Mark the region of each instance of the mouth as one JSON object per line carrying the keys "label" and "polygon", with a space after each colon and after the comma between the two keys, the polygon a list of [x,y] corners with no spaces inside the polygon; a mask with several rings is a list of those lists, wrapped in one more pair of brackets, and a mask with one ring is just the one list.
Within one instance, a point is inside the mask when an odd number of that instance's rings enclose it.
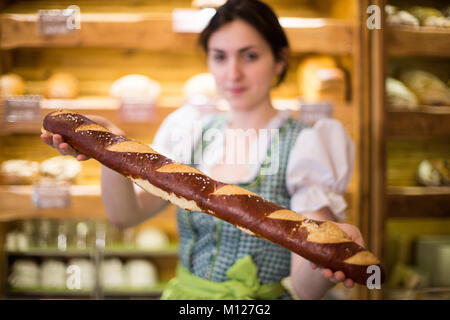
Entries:
{"label": "mouth", "polygon": [[233,87],[228,89],[228,92],[233,95],[239,95],[243,93],[246,89],[245,87]]}

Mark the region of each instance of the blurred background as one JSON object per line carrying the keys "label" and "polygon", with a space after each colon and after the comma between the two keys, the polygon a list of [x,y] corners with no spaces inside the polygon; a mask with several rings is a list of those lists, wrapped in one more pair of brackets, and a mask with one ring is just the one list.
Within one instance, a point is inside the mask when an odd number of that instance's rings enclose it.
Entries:
{"label": "blurred background", "polygon": [[[225,111],[227,107],[217,94],[214,81],[207,72],[204,53],[197,44],[198,33],[223,0],[115,1],[88,0],[76,1],[0,1],[1,110],[0,117],[0,298],[157,299],[168,280],[173,276],[177,262],[177,237],[175,208],[171,205],[156,217],[134,228],[119,231],[107,221],[100,194],[100,164],[93,160],[80,163],[69,157],[62,157],[39,138],[43,115],[59,108],[105,116],[125,131],[128,137],[150,144],[159,126],[166,116],[185,103],[192,103],[206,113]],[[358,286],[350,290],[338,285],[324,299],[450,299],[450,11],[448,1],[286,0],[266,0],[280,18],[291,45],[290,68],[284,83],[273,91],[274,106],[279,109],[287,109],[302,120],[313,122],[322,117],[334,117],[343,123],[356,144],[356,166],[352,181],[345,195],[348,204],[347,221],[361,228],[368,248],[382,258],[388,278],[380,291]]]}

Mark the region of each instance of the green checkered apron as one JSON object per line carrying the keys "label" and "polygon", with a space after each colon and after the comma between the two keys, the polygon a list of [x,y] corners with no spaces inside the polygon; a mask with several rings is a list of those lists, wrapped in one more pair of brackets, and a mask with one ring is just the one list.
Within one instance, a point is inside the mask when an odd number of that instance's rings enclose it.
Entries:
{"label": "green checkered apron", "polygon": [[[278,283],[290,274],[290,251],[278,245],[261,238],[246,234],[233,225],[210,215],[199,212],[192,212],[182,209],[178,209],[177,220],[179,230],[180,244],[179,260],[184,273],[190,272],[192,277],[196,277],[199,281],[203,279],[218,283],[230,281],[228,270],[234,267],[237,261],[240,263],[248,257],[252,258],[249,263],[256,265],[257,279],[260,285],[267,285]],[[287,118],[279,129],[279,139],[275,139],[268,148],[267,154],[258,174],[254,180],[248,183],[238,185],[269,200],[287,208],[290,208],[290,198],[286,185],[286,171],[289,154],[299,134],[307,125],[303,124],[292,118]],[[278,171],[273,175],[261,174],[262,168],[269,168],[272,151],[279,147],[280,159],[276,159],[279,163]],[[212,118],[204,128],[203,132],[212,128],[220,129],[226,124],[226,117],[221,113]],[[201,138],[194,149],[193,156],[205,149],[207,145]],[[281,299],[290,297],[287,293],[282,291],[271,297]],[[163,295],[163,298],[171,299],[172,295]],[[177,298],[189,298],[175,295]]]}

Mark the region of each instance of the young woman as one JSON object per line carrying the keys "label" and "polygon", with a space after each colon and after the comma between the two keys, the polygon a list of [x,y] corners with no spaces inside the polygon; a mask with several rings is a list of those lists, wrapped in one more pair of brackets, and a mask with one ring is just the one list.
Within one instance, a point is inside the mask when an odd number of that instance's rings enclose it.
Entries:
{"label": "young woman", "polygon": [[[220,8],[200,36],[200,42],[206,53],[208,66],[215,79],[218,91],[230,106],[230,112],[206,116],[190,105],[183,106],[166,118],[155,137],[153,148],[176,161],[189,163],[216,180],[236,184],[312,219],[321,220],[344,221],[346,204],[342,196],[352,176],[354,147],[352,141],[339,122],[329,119],[319,120],[312,128],[290,117],[290,112],[278,111],[272,105],[270,92],[273,87],[281,82],[286,74],[289,50],[287,38],[274,13],[268,6],[257,0],[230,0]],[[178,223],[180,239],[180,261],[176,277],[170,281],[163,294],[163,299],[320,299],[335,283],[343,282],[346,287],[353,287],[355,283],[342,272],[319,268],[305,259],[269,241],[252,236],[230,224],[203,213],[178,209]],[[160,211],[168,203],[135,187],[128,179],[102,166],[102,198],[109,218],[119,229],[137,225]],[[59,135],[49,136],[43,135],[42,140],[58,149],[61,153],[75,156],[81,161],[89,159],[85,155],[77,154]],[[276,138],[264,140],[258,135],[248,135],[249,139],[245,144],[225,143],[249,130],[277,132]],[[349,224],[337,223],[355,242],[363,245],[361,234],[357,228]],[[90,117],[119,135],[125,133],[104,118]],[[184,138],[188,135],[192,138],[187,158],[180,150],[186,150]],[[256,161],[251,161],[255,149],[263,156]],[[231,155],[240,155],[245,161],[239,161]],[[205,160],[197,163],[185,158]],[[194,126],[201,126],[201,130],[195,130]],[[212,129],[215,135],[207,135]]]}

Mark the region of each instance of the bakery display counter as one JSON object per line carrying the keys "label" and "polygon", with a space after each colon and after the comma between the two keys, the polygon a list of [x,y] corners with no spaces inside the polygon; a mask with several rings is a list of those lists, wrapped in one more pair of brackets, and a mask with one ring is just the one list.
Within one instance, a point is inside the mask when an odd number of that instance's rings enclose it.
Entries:
{"label": "bakery display counter", "polygon": [[[185,30],[192,26],[181,23],[179,9],[187,9],[186,15],[200,13],[191,0],[160,2],[147,0],[130,3],[118,1],[84,1],[63,2],[51,0],[30,2],[18,0],[5,5],[0,15],[0,48],[5,62],[2,74],[13,74],[22,78],[13,88],[13,95],[42,95],[40,120],[49,112],[62,108],[105,117],[112,121],[130,137],[150,145],[159,126],[168,115],[190,98],[199,93],[208,97],[212,92],[210,83],[201,79],[188,89],[192,79],[206,72],[205,58],[197,44],[198,30]],[[366,148],[370,145],[366,131],[366,83],[362,27],[367,24],[362,14],[367,7],[359,1],[268,0],[267,3],[275,9],[287,34],[292,53],[289,63],[291,67],[284,83],[273,91],[274,104],[277,109],[290,110],[298,117],[300,100],[314,106],[326,102],[333,105],[333,117],[340,120],[355,142],[355,171],[351,184],[344,196],[348,204],[347,221],[361,227],[365,237],[369,239],[369,193],[365,179],[368,172]],[[94,160],[83,162],[79,180],[71,186],[71,207],[55,209],[36,209],[32,203],[33,185],[0,185],[0,222],[6,226],[20,218],[57,219],[106,219],[100,193],[100,165]],[[42,161],[57,154],[54,149],[45,148],[40,138],[41,122],[31,123],[17,121],[13,123],[0,123],[0,147],[8,151],[1,155],[0,160],[23,159]],[[62,9],[74,4],[81,9],[81,27],[65,34],[53,35],[40,34],[39,10]],[[175,271],[176,248],[152,253],[108,247],[102,252],[102,259],[118,259],[124,264],[126,260],[143,259],[152,260],[160,270],[166,270],[161,282],[170,278],[169,273]],[[160,86],[146,86],[154,104],[155,118],[145,122],[130,121],[120,117],[121,103],[131,94],[141,98],[142,90],[128,90],[155,81]],[[152,293],[135,291],[123,286],[119,290],[107,289],[97,295],[105,298],[152,297]],[[169,216],[155,217],[151,221],[170,230],[172,241],[176,238],[175,207],[169,206]],[[58,86],[67,87],[68,96],[59,98]],[[79,258],[88,258],[90,253],[79,252]],[[149,77],[144,81],[136,81],[136,75]],[[135,79],[127,83],[121,81],[131,75]],[[360,298],[366,296],[362,287],[357,294]],[[301,87],[299,78],[308,79]],[[123,86],[117,90],[114,85],[122,82]],[[69,256],[78,254],[68,250]],[[57,253],[46,252],[57,258]]]}
{"label": "bakery display counter", "polygon": [[4,264],[3,277],[4,291],[7,298],[68,298],[87,299],[142,298],[155,299],[159,297],[167,281],[173,277],[178,258],[178,245],[170,235],[161,228],[153,226],[131,228],[120,232],[107,222],[98,220],[27,219],[12,223],[6,235],[6,242],[3,257]]}

